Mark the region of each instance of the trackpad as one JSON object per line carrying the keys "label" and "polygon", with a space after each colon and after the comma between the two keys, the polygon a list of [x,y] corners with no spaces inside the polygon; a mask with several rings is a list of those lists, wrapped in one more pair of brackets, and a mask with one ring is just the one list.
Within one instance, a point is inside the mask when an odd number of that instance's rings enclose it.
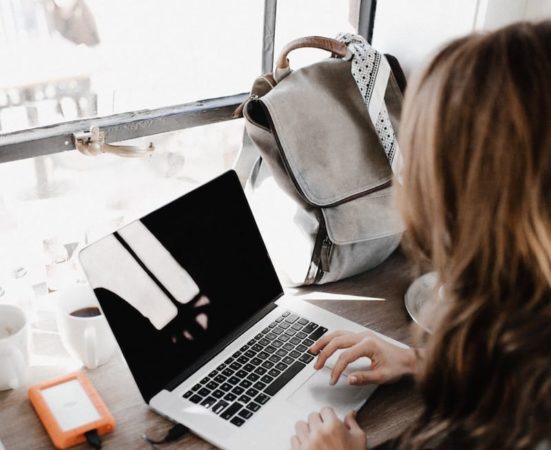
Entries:
{"label": "trackpad", "polygon": [[359,409],[375,389],[377,385],[353,386],[349,385],[345,376],[341,376],[335,385],[329,385],[331,369],[323,368],[315,373],[300,386],[297,390],[292,393],[288,399],[289,402],[295,405],[312,411],[317,410],[325,406],[331,406],[341,418],[352,409]]}

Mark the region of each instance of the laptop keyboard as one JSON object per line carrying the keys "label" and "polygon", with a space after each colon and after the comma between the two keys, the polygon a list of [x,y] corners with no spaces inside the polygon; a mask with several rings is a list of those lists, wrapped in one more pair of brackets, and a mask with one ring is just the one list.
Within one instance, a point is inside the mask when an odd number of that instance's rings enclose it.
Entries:
{"label": "laptop keyboard", "polygon": [[184,393],[183,397],[212,411],[236,426],[241,426],[256,413],[281,389],[309,363],[314,359],[314,355],[307,351],[309,347],[327,331],[327,329],[287,311],[278,318],[188,391]]}

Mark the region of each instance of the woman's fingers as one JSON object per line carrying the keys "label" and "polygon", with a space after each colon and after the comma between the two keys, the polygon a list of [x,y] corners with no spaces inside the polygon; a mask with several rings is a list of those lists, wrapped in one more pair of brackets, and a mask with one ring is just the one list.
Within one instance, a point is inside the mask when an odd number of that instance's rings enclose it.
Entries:
{"label": "woman's fingers", "polygon": [[354,385],[379,384],[385,382],[384,375],[381,369],[374,369],[374,370],[355,372],[351,373],[348,377],[349,384]]}
{"label": "woman's fingers", "polygon": [[347,332],[338,330],[333,332],[324,335],[313,344],[312,345],[309,350],[313,353],[317,353],[323,349],[331,340],[346,333]]}
{"label": "woman's fingers", "polygon": [[356,412],[354,411],[350,411],[345,417],[344,422],[348,429],[352,431],[363,431],[357,422],[356,417]]}
{"label": "woman's fingers", "polygon": [[319,354],[316,362],[314,368],[319,370],[319,369],[323,368],[327,360],[336,351],[340,349],[348,348],[356,344],[364,338],[359,335],[350,333],[337,336],[330,340],[324,347]]}
{"label": "woman's fingers", "polygon": [[296,423],[295,428],[296,434],[298,438],[301,442],[303,442],[307,440],[309,432],[309,427],[307,423],[303,421],[300,421]]}
{"label": "woman's fingers", "polygon": [[308,419],[308,423],[310,431],[314,432],[320,429],[321,428],[323,423],[322,420],[320,413],[316,412],[312,412],[309,416]]}
{"label": "woman's fingers", "polygon": [[329,407],[323,407],[320,411],[320,415],[323,421],[323,423],[331,423],[339,420],[333,409]]}
{"label": "woman's fingers", "polygon": [[291,439],[292,450],[300,450],[300,447],[301,443],[299,439],[295,434]]}
{"label": "woman's fingers", "polygon": [[330,380],[331,384],[335,384],[347,366],[354,361],[363,356],[371,357],[375,348],[375,344],[373,340],[369,339],[365,339],[354,345],[349,349],[343,352],[339,357],[332,371]]}

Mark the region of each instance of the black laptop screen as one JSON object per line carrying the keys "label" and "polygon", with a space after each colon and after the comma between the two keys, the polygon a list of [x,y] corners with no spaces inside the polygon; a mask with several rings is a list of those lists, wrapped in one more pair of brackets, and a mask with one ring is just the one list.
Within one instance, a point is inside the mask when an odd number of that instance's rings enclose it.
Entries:
{"label": "black laptop screen", "polygon": [[87,247],[81,254],[81,262],[114,334],[143,396],[147,401],[169,382],[213,348],[227,335],[249,319],[258,311],[281,295],[282,289],[235,172],[229,172]]}

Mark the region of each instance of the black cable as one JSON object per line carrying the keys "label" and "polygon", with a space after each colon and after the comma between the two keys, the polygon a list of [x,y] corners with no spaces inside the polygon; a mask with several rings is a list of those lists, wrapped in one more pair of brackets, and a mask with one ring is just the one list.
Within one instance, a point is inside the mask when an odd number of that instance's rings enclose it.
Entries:
{"label": "black cable", "polygon": [[159,440],[155,440],[149,437],[145,434],[142,435],[143,440],[149,444],[152,449],[156,449],[155,444],[163,444],[175,441],[182,437],[189,429],[185,426],[181,424],[177,424],[171,428],[165,436],[165,437]]}
{"label": "black cable", "polygon": [[94,429],[85,433],[85,436],[88,443],[92,448],[98,450],[102,448],[101,438],[100,437],[96,429]]}

